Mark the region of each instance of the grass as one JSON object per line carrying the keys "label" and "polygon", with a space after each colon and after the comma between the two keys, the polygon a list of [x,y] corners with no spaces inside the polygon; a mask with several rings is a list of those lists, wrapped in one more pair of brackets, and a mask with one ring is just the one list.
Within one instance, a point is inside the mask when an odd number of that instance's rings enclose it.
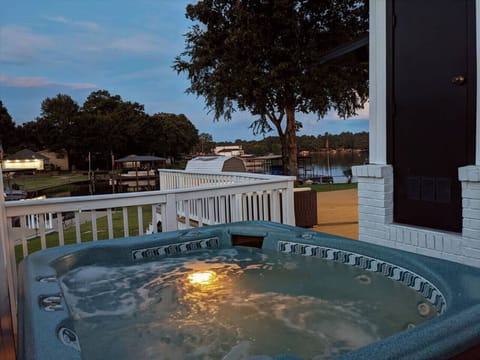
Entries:
{"label": "grass", "polygon": [[[122,209],[117,209],[112,212],[114,238],[119,238],[124,237],[123,224],[123,214]],[[132,236],[138,235],[138,222],[137,207],[128,207],[128,214],[129,235]],[[97,218],[98,240],[104,240],[108,239],[108,234],[107,215]],[[74,219],[65,222],[71,222],[71,226],[64,230],[64,240],[65,244],[72,244],[76,243],[76,231]],[[92,224],[90,220],[80,225],[81,238],[82,243],[92,241]],[[151,206],[143,206],[143,227],[144,233],[152,219]],[[47,248],[54,247],[59,245],[59,236],[57,231],[46,235],[46,242]],[[40,237],[35,238],[27,241],[28,249],[28,253],[30,254],[41,249],[41,244]],[[18,264],[23,258],[22,245],[15,245],[15,256]]]}
{"label": "grass", "polygon": [[351,184],[343,183],[340,183],[336,184],[321,184],[303,185],[299,187],[308,187],[318,192],[336,191],[340,190],[355,189],[357,188],[357,183],[349,183]]}
{"label": "grass", "polygon": [[60,175],[49,175],[45,174],[37,175],[22,175],[15,177],[9,179],[5,177],[4,180],[4,187],[10,187],[15,184],[20,186],[20,188],[26,191],[34,191],[45,188],[63,185],[73,183],[75,182],[88,180],[88,175],[69,173],[64,173]]}

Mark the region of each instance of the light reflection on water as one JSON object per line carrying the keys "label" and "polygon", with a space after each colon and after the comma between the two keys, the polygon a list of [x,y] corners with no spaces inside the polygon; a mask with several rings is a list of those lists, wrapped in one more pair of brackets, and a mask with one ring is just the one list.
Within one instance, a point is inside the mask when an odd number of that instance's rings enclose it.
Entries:
{"label": "light reflection on water", "polygon": [[[418,324],[435,315],[433,310],[426,318],[417,313],[418,304],[424,301],[416,292],[380,275],[323,260],[242,248],[205,252],[192,257],[166,258],[157,262],[111,267],[97,266],[79,267],[64,275],[61,280],[67,302],[75,320],[75,328],[79,336],[84,359],[240,359],[255,355],[297,354],[307,359],[321,359],[340,354],[365,345],[404,329],[409,324]],[[368,282],[359,280],[359,276],[368,277]]]}

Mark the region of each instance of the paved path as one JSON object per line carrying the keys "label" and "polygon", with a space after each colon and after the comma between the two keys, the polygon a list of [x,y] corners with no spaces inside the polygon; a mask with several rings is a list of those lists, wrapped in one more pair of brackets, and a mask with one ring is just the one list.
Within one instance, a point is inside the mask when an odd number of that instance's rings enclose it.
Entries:
{"label": "paved path", "polygon": [[351,189],[347,190],[343,190],[327,192],[317,192],[317,225],[312,229],[314,230],[341,236],[353,239],[358,239],[358,215],[357,211],[358,205],[357,189]]}

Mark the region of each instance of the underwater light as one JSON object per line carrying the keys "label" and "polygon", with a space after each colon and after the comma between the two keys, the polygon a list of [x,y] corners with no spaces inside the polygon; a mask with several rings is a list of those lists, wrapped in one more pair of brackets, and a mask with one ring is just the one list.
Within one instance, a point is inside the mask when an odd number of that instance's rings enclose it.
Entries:
{"label": "underwater light", "polygon": [[195,272],[188,275],[188,279],[192,284],[197,285],[206,285],[210,284],[215,280],[217,276],[215,272],[213,271],[198,271],[200,272]]}

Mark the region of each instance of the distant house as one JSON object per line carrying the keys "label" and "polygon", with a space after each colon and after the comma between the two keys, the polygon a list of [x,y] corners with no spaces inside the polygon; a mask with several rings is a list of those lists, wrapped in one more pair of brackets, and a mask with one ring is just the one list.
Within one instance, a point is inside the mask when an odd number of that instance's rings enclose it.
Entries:
{"label": "distant house", "polygon": [[36,153],[42,155],[48,158],[49,162],[49,164],[54,166],[56,169],[61,170],[69,170],[69,159],[66,150],[52,151],[46,149],[38,152]]}
{"label": "distant house", "polygon": [[32,171],[43,170],[45,169],[45,165],[48,165],[50,160],[49,158],[41,154],[35,152],[29,149],[24,149],[12,155],[2,161],[2,167],[4,171],[24,171],[28,170]]}
{"label": "distant house", "polygon": [[214,148],[214,153],[215,155],[228,156],[242,156],[244,155],[244,151],[241,146],[237,145],[230,145],[228,146],[218,146]]}

